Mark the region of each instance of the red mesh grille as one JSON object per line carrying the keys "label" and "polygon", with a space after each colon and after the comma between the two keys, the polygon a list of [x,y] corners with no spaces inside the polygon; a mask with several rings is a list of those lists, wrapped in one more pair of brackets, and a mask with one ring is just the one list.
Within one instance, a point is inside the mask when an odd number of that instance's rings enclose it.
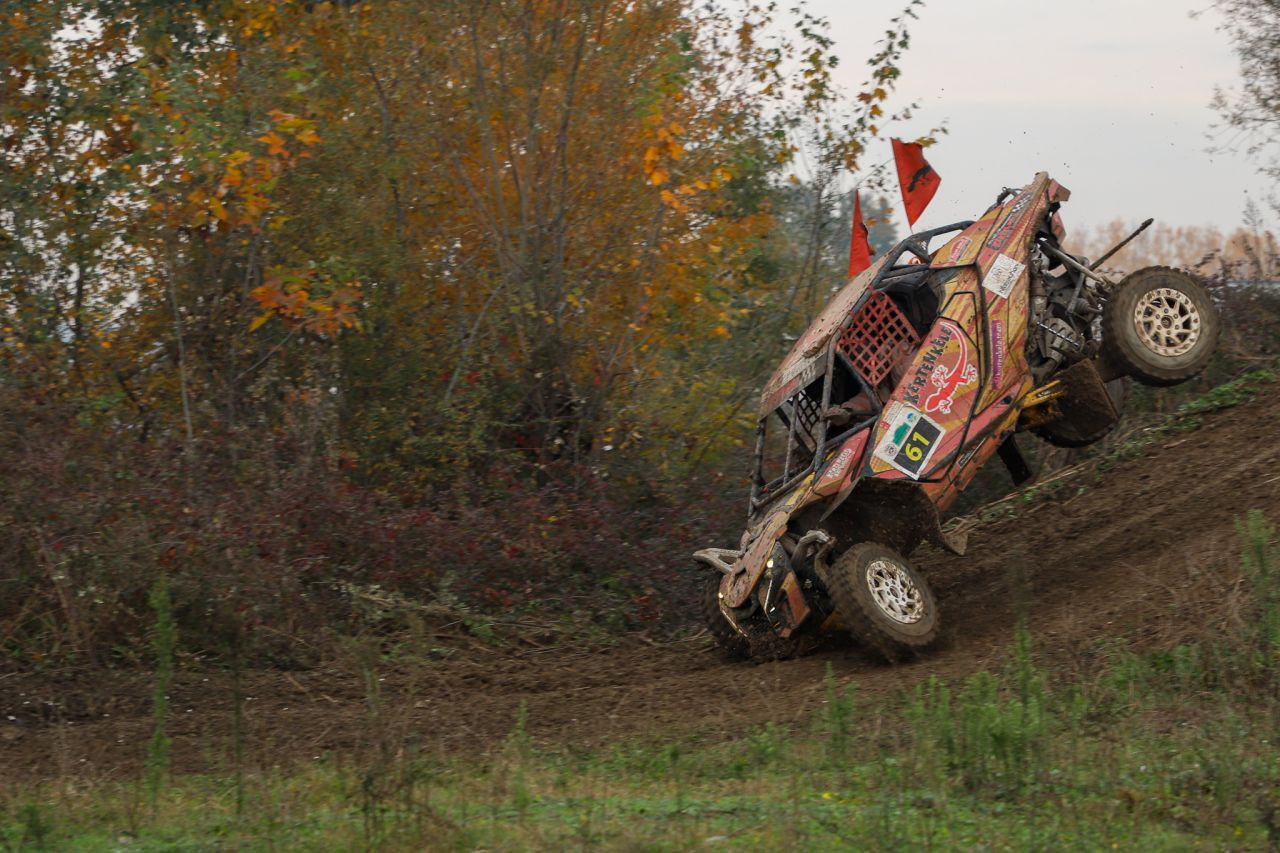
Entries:
{"label": "red mesh grille", "polygon": [[853,319],[851,324],[840,336],[836,346],[850,361],[855,370],[872,386],[877,386],[900,360],[914,352],[918,347],[920,340],[904,315],[885,293],[874,292]]}

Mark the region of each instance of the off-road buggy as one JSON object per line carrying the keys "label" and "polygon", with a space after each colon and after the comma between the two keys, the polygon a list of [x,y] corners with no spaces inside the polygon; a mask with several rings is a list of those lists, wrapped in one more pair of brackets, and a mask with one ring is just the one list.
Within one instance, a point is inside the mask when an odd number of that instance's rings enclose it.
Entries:
{"label": "off-road buggy", "polygon": [[844,286],[802,335],[765,386],[760,402],[747,527],[737,549],[707,548],[694,556],[709,569],[703,606],[708,628],[731,654],[776,657],[796,653],[825,631],[843,627],[892,660],[927,645],[939,635],[939,608],[928,583],[907,557],[924,541],[961,555],[966,542],[943,531],[939,518],[992,455],[999,455],[1017,484],[1032,478],[1013,436],[1029,429],[1057,445],[1080,447],[1105,436],[1120,416],[1129,377],[1147,385],[1175,385],[1201,371],[1213,354],[1219,331],[1218,315],[1205,287],[1190,274],[1165,267],[1146,268],[1114,282],[1087,260],[1062,249],[1065,232],[1058,211],[1070,192],[1042,172],[1022,190],[1006,189],[979,219],[913,234]]}

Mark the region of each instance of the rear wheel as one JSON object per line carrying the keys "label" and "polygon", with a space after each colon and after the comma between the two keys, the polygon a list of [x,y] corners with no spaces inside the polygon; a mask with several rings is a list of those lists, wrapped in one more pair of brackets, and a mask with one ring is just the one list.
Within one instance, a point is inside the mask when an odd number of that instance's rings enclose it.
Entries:
{"label": "rear wheel", "polygon": [[1151,267],[1136,272],[1124,278],[1105,306],[1103,318],[1103,352],[1110,366],[1144,384],[1155,386],[1174,385],[1194,376],[1207,366],[1216,347],[1220,326],[1219,317],[1207,290],[1195,277],[1185,272],[1165,267]]}
{"label": "rear wheel", "polygon": [[[1059,419],[1033,429],[1036,435],[1057,447],[1070,448],[1079,448],[1087,446],[1101,439],[1112,432],[1118,422],[1118,418],[1093,431],[1082,431],[1078,424],[1078,420],[1065,416]],[[1105,384],[1106,391],[1116,412],[1123,413],[1129,394],[1129,377],[1122,376]],[[1069,395],[1062,403],[1064,409],[1073,403]]]}
{"label": "rear wheel", "polygon": [[894,549],[872,542],[864,542],[847,549],[824,573],[828,591],[843,622],[850,631],[866,641],[890,661],[896,661],[906,653],[924,648],[937,638],[939,626],[939,616],[936,601],[926,581],[907,559]]}

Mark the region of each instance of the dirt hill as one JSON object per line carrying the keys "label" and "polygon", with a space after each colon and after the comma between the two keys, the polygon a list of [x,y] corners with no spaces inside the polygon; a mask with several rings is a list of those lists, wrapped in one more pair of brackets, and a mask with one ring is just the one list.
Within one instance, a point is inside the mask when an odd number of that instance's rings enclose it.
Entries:
{"label": "dirt hill", "polygon": [[[705,635],[677,643],[630,643],[614,650],[587,652],[566,647],[498,649],[478,643],[430,666],[377,665],[371,692],[357,665],[307,672],[256,671],[244,675],[246,756],[265,767],[368,745],[371,739],[415,732],[424,749],[484,750],[510,733],[520,703],[527,704],[529,731],[536,741],[593,744],[628,738],[668,738],[674,735],[724,736],[765,721],[798,721],[822,703],[826,667],[842,682],[856,682],[861,695],[890,693],[935,674],[949,681],[997,663],[1007,654],[1017,611],[1025,612],[1037,650],[1050,671],[1069,672],[1088,667],[1108,644],[1167,645],[1238,619],[1238,551],[1234,521],[1252,508],[1280,520],[1280,443],[1274,415],[1280,392],[1268,387],[1257,400],[1204,416],[1200,428],[1160,436],[1136,456],[1100,474],[1066,481],[1051,497],[1003,504],[1017,515],[977,525],[963,559],[923,549],[915,557],[938,591],[946,625],[941,646],[915,661],[891,667],[875,663],[850,643],[799,660],[758,665],[724,663]],[[151,729],[150,675],[144,672],[101,671],[0,675],[0,764],[7,778],[129,774],[138,770]],[[181,771],[225,767],[232,727],[232,679],[219,673],[177,673],[171,697],[174,766]]]}

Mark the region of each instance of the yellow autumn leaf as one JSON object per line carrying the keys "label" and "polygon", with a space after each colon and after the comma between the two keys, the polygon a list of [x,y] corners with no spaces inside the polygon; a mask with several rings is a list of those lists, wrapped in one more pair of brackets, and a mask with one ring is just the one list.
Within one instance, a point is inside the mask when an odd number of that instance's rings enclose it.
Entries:
{"label": "yellow autumn leaf", "polygon": [[284,138],[274,131],[272,131],[257,138],[257,141],[263,142],[268,145],[268,154],[272,156],[278,156],[287,154]]}
{"label": "yellow autumn leaf", "polygon": [[649,173],[649,180],[652,186],[659,186],[666,182],[669,176],[668,173],[660,168],[657,168]]}
{"label": "yellow autumn leaf", "polygon": [[271,318],[272,314],[269,312],[258,316],[249,324],[249,331],[255,331],[267,322]]}

